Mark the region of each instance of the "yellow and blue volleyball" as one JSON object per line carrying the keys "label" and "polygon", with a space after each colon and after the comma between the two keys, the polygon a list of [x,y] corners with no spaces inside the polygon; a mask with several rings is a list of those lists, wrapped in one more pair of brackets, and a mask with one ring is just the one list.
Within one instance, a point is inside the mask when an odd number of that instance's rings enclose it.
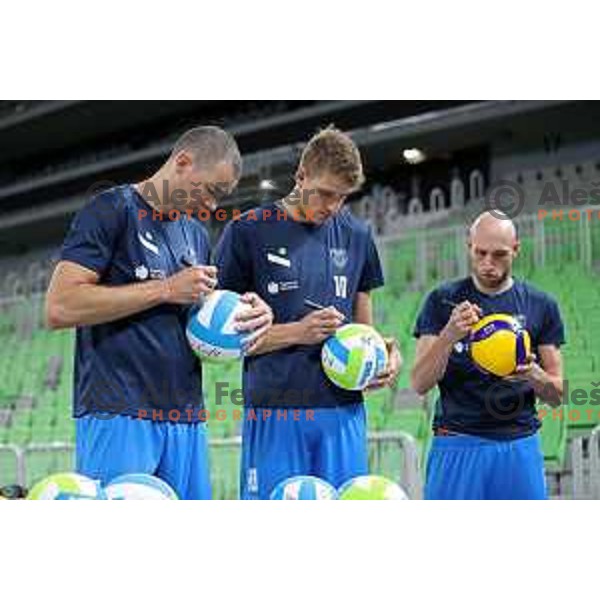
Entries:
{"label": "yellow and blue volleyball", "polygon": [[48,476],[34,485],[27,496],[27,500],[101,500],[106,498],[100,482],[79,474],[65,472],[67,473],[59,473]]}
{"label": "yellow and blue volleyball", "polygon": [[342,327],[323,344],[321,356],[322,367],[328,378],[338,387],[348,390],[363,390],[371,383],[378,374],[386,368],[388,356],[384,340],[374,328],[363,324],[349,324]]}
{"label": "yellow and blue volleyball", "polygon": [[243,344],[249,333],[238,333],[235,328],[237,315],[248,309],[249,305],[241,301],[240,295],[234,292],[223,290],[217,290],[205,296],[199,304],[191,309],[186,330],[187,339],[193,351],[202,359],[217,362],[235,361],[241,358],[243,354]]}
{"label": "yellow and blue volleyball", "polygon": [[311,476],[296,476],[287,479],[281,482],[275,487],[270,496],[270,500],[335,500],[339,498],[336,489],[327,482],[319,478]]}
{"label": "yellow and blue volleyball", "polygon": [[407,500],[409,499],[405,491],[396,483],[382,476],[374,475],[366,475],[353,478],[340,487],[339,492],[339,496],[340,500]]}
{"label": "yellow and blue volleyball", "polygon": [[114,479],[105,487],[105,495],[108,500],[178,500],[177,494],[168,484],[158,477],[146,474],[125,474]]}
{"label": "yellow and blue volleyball", "polygon": [[530,336],[526,329],[511,315],[498,313],[483,317],[471,330],[468,343],[471,358],[477,366],[485,372],[501,377],[513,374],[519,365],[524,365],[531,350]]}

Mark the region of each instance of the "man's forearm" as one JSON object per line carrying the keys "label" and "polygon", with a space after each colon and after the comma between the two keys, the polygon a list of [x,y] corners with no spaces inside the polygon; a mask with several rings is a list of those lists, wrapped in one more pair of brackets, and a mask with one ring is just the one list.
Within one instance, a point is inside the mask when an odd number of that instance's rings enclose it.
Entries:
{"label": "man's forearm", "polygon": [[543,402],[555,407],[560,405],[562,401],[563,391],[563,382],[562,377],[558,377],[550,375],[540,366],[536,365],[527,380],[532,386],[536,396]]}
{"label": "man's forearm", "polygon": [[47,299],[46,311],[48,326],[54,329],[99,324],[121,319],[143,311],[168,301],[168,282],[157,280],[148,282],[131,284],[113,287],[104,285],[82,283],[71,288],[68,293],[61,293],[58,297],[50,295]]}
{"label": "man's forearm", "polygon": [[292,323],[278,324],[271,326],[259,345],[251,355],[258,355],[279,350],[288,347],[301,344],[302,340],[299,322],[290,322]]}
{"label": "man's forearm", "polygon": [[446,370],[449,358],[453,349],[453,343],[442,335],[439,335],[433,342],[430,348],[416,361],[411,374],[411,381],[413,389],[420,394],[425,394],[436,385],[443,376]]}

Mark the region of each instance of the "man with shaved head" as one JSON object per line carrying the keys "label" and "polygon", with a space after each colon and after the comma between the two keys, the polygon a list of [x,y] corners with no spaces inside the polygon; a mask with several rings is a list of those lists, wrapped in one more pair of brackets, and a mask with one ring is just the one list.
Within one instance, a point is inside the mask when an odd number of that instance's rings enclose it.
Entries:
{"label": "man with shaved head", "polygon": [[[562,364],[560,347],[564,342],[564,329],[557,303],[553,298],[524,281],[512,278],[512,266],[519,253],[519,242],[514,222],[496,213],[485,212],[474,221],[468,232],[467,243],[471,273],[467,278],[442,284],[429,294],[417,319],[414,334],[417,339],[416,357],[411,376],[413,388],[422,395],[438,385],[439,395],[433,425],[435,434],[428,461],[425,494],[426,499],[546,499],[543,458],[538,432],[540,425],[536,415],[535,397],[553,405],[559,404],[562,396]],[[482,372],[470,359],[465,338],[484,314],[503,313],[513,315],[530,333],[533,353],[515,375],[503,378]]]}

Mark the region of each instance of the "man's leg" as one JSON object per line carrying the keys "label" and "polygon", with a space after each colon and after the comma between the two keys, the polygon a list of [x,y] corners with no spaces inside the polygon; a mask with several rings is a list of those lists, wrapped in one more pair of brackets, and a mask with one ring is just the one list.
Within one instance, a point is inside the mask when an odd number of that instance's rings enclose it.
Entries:
{"label": "man's leg", "polygon": [[363,402],[351,405],[332,408],[326,408],[314,409],[314,422],[307,420],[304,426],[309,434],[313,430],[316,442],[312,457],[312,465],[311,474],[324,479],[337,489],[348,480],[355,477],[368,474],[368,450],[365,409]]}
{"label": "man's leg", "polygon": [[490,486],[489,498],[505,500],[546,500],[547,496],[544,468],[544,463],[539,434],[511,441],[503,442],[496,455],[494,471]]}
{"label": "man's leg", "polygon": [[304,435],[301,421],[296,418],[304,411],[272,408],[274,409],[245,409],[242,439],[242,451],[240,481],[240,499],[268,499],[274,488],[284,479],[297,475],[308,475],[310,466],[308,445]]}
{"label": "man's leg", "polygon": [[139,473],[154,474],[161,457],[163,445],[163,439],[157,423],[120,415],[106,415],[96,416],[88,415],[76,419],[76,472],[101,481],[104,486],[117,476],[129,473]]}
{"label": "man's leg", "polygon": [[156,472],[156,476],[164,480],[174,489],[181,500],[210,500],[211,496],[208,438],[206,423],[162,423],[165,435],[165,444],[164,451]]}
{"label": "man's leg", "polygon": [[454,436],[434,437],[428,460],[424,497],[428,500],[456,500],[485,499],[487,483],[494,461],[492,444],[477,437],[461,435]]}

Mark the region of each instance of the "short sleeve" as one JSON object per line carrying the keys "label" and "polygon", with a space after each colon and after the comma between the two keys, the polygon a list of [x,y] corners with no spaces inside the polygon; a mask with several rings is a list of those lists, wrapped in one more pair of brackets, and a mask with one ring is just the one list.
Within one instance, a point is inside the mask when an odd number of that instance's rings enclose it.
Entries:
{"label": "short sleeve", "polygon": [[237,222],[230,222],[225,228],[215,250],[214,257],[214,262],[218,270],[218,279],[220,288],[242,293],[253,290],[252,266],[250,256],[250,248],[244,244],[242,229]]}
{"label": "short sleeve", "polygon": [[557,302],[552,298],[548,296],[544,312],[542,328],[539,335],[538,342],[539,345],[549,345],[560,346],[565,343],[565,335],[564,326]]}
{"label": "short sleeve", "polygon": [[205,227],[198,221],[193,220],[191,224],[195,229],[197,233],[197,243],[195,248],[196,260],[197,264],[204,265],[209,265],[211,258],[211,244],[210,237]]}
{"label": "short sleeve", "polygon": [[361,274],[358,287],[358,292],[366,292],[384,285],[384,279],[378,251],[370,231],[368,235],[366,253],[366,257]]}
{"label": "short sleeve", "polygon": [[122,204],[115,202],[113,194],[102,194],[95,197],[79,211],[73,220],[62,247],[59,259],[75,262],[102,275],[111,261],[116,241],[119,235],[120,227],[124,213]]}
{"label": "short sleeve", "polygon": [[434,290],[428,294],[422,307],[418,315],[413,332],[414,337],[418,338],[424,335],[438,335],[446,325],[448,315],[440,301],[440,296],[438,290]]}

